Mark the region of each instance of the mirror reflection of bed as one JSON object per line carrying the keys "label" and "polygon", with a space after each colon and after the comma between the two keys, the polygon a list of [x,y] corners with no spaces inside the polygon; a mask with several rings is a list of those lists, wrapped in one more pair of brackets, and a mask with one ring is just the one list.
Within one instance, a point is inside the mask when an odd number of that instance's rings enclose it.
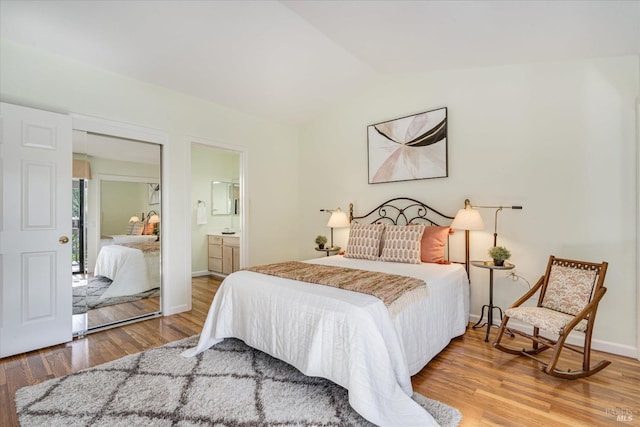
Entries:
{"label": "mirror reflection of bed", "polygon": [[73,291],[73,322],[74,334],[81,335],[85,333],[160,314],[161,260],[160,146],[153,144],[74,131],[74,165],[82,165],[78,172],[74,171]]}

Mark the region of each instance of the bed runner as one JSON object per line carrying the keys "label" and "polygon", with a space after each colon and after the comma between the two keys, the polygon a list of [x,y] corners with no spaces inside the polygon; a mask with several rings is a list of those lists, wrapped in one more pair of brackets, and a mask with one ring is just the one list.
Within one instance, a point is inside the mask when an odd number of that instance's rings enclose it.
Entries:
{"label": "bed runner", "polygon": [[118,243],[118,245],[140,250],[144,253],[158,252],[160,248],[158,241],[154,241],[150,242],[146,242],[126,243]]}
{"label": "bed runner", "polygon": [[246,270],[250,271],[310,283],[319,284],[372,295],[381,300],[387,307],[392,318],[409,305],[427,296],[428,290],[426,283],[422,280],[406,276],[334,266],[319,265],[294,261],[250,267]]}

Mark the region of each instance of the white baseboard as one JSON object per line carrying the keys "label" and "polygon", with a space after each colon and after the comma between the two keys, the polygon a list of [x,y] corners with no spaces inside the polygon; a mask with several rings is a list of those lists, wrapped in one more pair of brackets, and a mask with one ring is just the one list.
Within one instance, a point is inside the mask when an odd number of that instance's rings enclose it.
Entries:
{"label": "white baseboard", "polygon": [[172,307],[170,307],[165,310],[163,310],[162,315],[165,316],[169,316],[175,314],[184,312],[192,310],[191,309],[191,304],[183,304]]}
{"label": "white baseboard", "polygon": [[198,271],[196,272],[192,272],[191,275],[192,279],[194,277],[210,276],[214,276],[223,279],[228,276],[227,275],[210,271]]}
{"label": "white baseboard", "polygon": [[[635,359],[638,359],[638,349],[635,347],[593,338],[592,341],[592,349]],[[567,343],[578,346],[583,346],[583,334],[579,333],[571,333],[567,339]],[[517,330],[531,332],[531,326],[514,320],[509,320],[509,327]],[[480,318],[480,316],[475,314],[470,314],[470,322],[476,323]],[[499,319],[495,319],[493,323],[499,326],[501,323]]]}
{"label": "white baseboard", "polygon": [[191,273],[191,277],[197,277],[206,276],[212,274],[212,273],[206,270],[202,271],[195,271]]}

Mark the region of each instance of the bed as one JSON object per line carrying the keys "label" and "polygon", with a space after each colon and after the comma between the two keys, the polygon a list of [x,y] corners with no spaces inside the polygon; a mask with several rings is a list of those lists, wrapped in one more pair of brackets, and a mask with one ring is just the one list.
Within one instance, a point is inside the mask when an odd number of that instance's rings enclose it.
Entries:
{"label": "bed", "polygon": [[[160,242],[156,241],[157,236],[151,236],[154,238],[131,243],[107,244],[101,247],[94,269],[94,276],[102,276],[111,279],[112,283],[100,298],[103,299],[138,294],[160,287]],[[141,238],[147,236],[127,236]]]}
{"label": "bed", "polygon": [[[194,356],[228,337],[239,338],[249,345],[293,365],[305,375],[324,377],[346,388],[351,406],[366,419],[378,425],[437,425],[432,417],[412,399],[411,375],[416,374],[455,337],[465,333],[469,314],[469,283],[463,265],[445,261],[413,264],[366,259],[337,255],[305,261],[310,264],[335,266],[400,275],[425,280],[428,291],[427,296],[417,300],[392,315],[381,299],[367,294],[249,271],[239,271],[225,278],[213,301],[197,346],[182,353],[187,357]],[[384,203],[364,216],[356,217],[350,208],[353,224],[347,248],[349,256],[353,231],[361,228],[355,222],[370,224],[387,223],[385,230],[393,226],[423,222],[433,227],[452,219],[413,199],[397,198]],[[390,239],[381,246],[392,244]],[[439,219],[430,219],[434,213]]]}

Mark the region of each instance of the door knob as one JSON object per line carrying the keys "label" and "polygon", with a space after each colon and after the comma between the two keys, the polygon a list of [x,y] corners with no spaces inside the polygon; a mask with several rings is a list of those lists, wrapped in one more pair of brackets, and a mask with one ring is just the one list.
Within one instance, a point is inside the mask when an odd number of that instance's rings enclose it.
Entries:
{"label": "door knob", "polygon": [[69,242],[69,238],[66,236],[62,236],[59,238],[59,242],[62,244],[65,244]]}

